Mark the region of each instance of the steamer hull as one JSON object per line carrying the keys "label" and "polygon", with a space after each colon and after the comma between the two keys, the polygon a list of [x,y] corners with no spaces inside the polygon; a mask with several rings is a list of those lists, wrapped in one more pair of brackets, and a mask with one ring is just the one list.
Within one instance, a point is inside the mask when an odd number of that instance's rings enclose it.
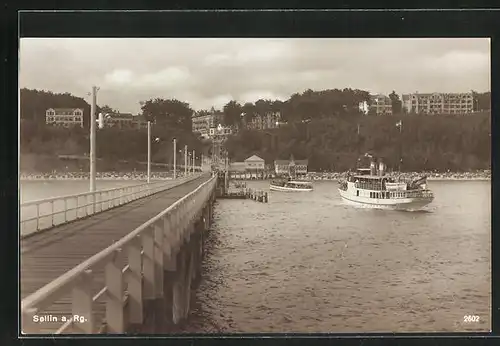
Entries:
{"label": "steamer hull", "polygon": [[408,211],[420,210],[430,204],[434,198],[430,194],[424,195],[421,197],[409,197],[387,198],[373,198],[361,196],[357,196],[341,189],[338,189],[344,203],[349,205],[362,208],[386,209],[389,210],[410,210]]}

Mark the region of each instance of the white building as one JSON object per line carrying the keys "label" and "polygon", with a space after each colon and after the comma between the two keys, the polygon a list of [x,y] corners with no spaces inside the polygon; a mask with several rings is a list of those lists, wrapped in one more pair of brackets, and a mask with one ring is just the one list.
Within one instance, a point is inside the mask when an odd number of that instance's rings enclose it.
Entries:
{"label": "white building", "polygon": [[66,128],[78,126],[83,128],[83,109],[79,108],[50,108],[46,110],[46,125],[68,127]]}
{"label": "white building", "polygon": [[208,133],[208,137],[211,138],[218,137],[222,137],[224,140],[233,133],[233,131],[231,127],[225,127],[220,124],[216,127],[210,128]]}
{"label": "white building", "polygon": [[403,95],[403,104],[408,113],[427,114],[461,114],[472,113],[474,108],[473,105],[474,103],[472,91],[471,93],[418,93]]}
{"label": "white building", "polygon": [[380,94],[376,95],[371,95],[370,98],[369,110],[373,112],[378,115],[391,114],[392,114],[392,103],[391,99],[387,96]]}
{"label": "white building", "polygon": [[359,111],[362,113],[366,115],[367,113],[368,115],[369,110],[369,106],[367,102],[365,101],[358,103]]}
{"label": "white building", "polygon": [[147,122],[143,116],[135,116],[129,113],[117,113],[115,114],[110,114],[104,118],[104,126],[106,127],[124,129],[147,129]]}
{"label": "white building", "polygon": [[256,155],[253,155],[245,160],[244,159],[245,165],[245,167],[247,171],[259,172],[263,172],[265,168],[265,160],[261,158]]}
{"label": "white building", "polygon": [[192,132],[197,132],[206,138],[209,134],[211,128],[216,129],[218,126],[223,124],[224,120],[224,114],[221,112],[213,111],[209,114],[201,115],[195,113],[192,117]]}
{"label": "white building", "polygon": [[274,160],[275,173],[278,175],[286,175],[290,174],[293,169],[296,175],[303,175],[307,174],[308,170],[308,160],[296,160],[291,159],[291,160]]}
{"label": "white building", "polygon": [[279,124],[281,120],[281,114],[278,110],[277,112],[267,112],[263,115],[255,114],[249,122],[248,122],[246,127],[249,129],[259,130],[270,129],[279,127]]}

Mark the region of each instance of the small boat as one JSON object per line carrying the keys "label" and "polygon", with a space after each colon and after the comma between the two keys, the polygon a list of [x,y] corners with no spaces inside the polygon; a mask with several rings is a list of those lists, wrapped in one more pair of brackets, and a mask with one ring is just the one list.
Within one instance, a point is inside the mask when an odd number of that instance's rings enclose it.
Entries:
{"label": "small boat", "polygon": [[364,207],[381,209],[404,210],[419,210],[432,202],[434,198],[433,192],[427,188],[426,176],[418,177],[410,181],[398,180],[385,174],[385,165],[380,162],[378,171],[373,160],[369,168],[358,168],[356,173],[349,173],[346,179],[339,181],[339,192],[343,200],[348,204]]}
{"label": "small boat", "polygon": [[312,182],[307,181],[295,180],[275,180],[270,182],[270,190],[273,191],[299,192],[308,192],[313,190]]}

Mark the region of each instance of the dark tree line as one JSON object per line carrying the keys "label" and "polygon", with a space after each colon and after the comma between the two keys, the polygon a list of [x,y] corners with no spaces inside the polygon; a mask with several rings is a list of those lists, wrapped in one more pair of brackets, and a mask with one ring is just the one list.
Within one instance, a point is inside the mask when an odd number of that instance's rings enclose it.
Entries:
{"label": "dark tree line", "polygon": [[50,108],[83,108],[84,126],[88,126],[90,115],[90,104],[83,98],[75,96],[69,93],[53,93],[49,91],[30,89],[24,88],[20,90],[20,113],[21,119],[34,122],[38,125],[42,125],[45,124],[45,118],[46,110]]}
{"label": "dark tree line", "polygon": [[192,116],[195,112],[190,108],[189,104],[175,99],[166,99],[156,98],[141,102],[142,115],[148,120],[151,120],[158,126],[165,128],[178,128],[187,131],[191,131],[192,127]]}
{"label": "dark tree line", "polygon": [[473,95],[475,106],[474,104],[474,109],[480,111],[490,110],[491,108],[491,92],[477,93],[479,92],[472,91]]}
{"label": "dark tree line", "polygon": [[[308,158],[311,170],[344,170],[352,167],[359,153],[371,151],[385,158],[389,165],[396,167],[401,149],[404,170],[461,170],[484,169],[490,167],[490,113],[455,116],[440,115],[428,116],[413,115],[403,116],[362,116],[358,108],[360,102],[369,100],[370,96],[366,91],[354,89],[333,89],[320,91],[307,90],[302,93],[293,94],[288,100],[258,100],[254,103],[249,102],[242,105],[235,101],[228,102],[222,109],[225,124],[241,126],[256,116],[277,111],[281,113],[281,128],[262,131],[242,130],[227,141],[226,146],[232,160],[241,161],[253,154],[257,154],[270,162],[277,158],[287,159],[292,153],[297,159]],[[21,149],[22,153],[45,154],[67,154],[84,155],[89,149],[88,129],[90,106],[85,99],[67,93],[57,94],[45,91],[21,89]],[[179,151],[186,145],[200,153],[209,154],[210,142],[203,140],[191,132],[193,111],[188,103],[173,99],[156,98],[141,102],[142,115],[153,122],[153,137],[160,140],[153,143],[153,162],[173,162],[172,138],[177,138]],[[145,130],[125,130],[106,128],[99,131],[97,138],[97,156],[111,160],[146,160],[147,134]],[[62,129],[45,126],[45,111],[49,108],[70,108],[75,107],[84,108],[84,128]],[[490,93],[473,93],[477,109],[490,109]],[[401,114],[401,101],[394,91],[389,96],[393,103],[394,114]],[[109,106],[97,107],[97,111],[114,113],[119,112]],[[403,118],[403,132],[399,132],[394,124]],[[210,114],[213,110],[199,110],[197,114]],[[179,160],[184,161],[181,154]]]}
{"label": "dark tree line", "polygon": [[[462,116],[444,115],[402,115],[404,111],[401,100],[394,90],[389,96],[392,106],[393,116],[361,115],[358,106],[361,101],[369,102],[370,96],[367,91],[347,89],[335,89],[322,91],[307,90],[301,94],[295,93],[286,101],[259,100],[253,104],[241,105],[232,100],[224,106],[224,113],[227,124],[242,123],[246,117],[252,117],[270,110],[280,110],[283,122],[278,129],[269,129],[262,131],[243,130],[228,139],[225,146],[232,160],[241,161],[255,153],[270,163],[275,159],[286,159],[292,154],[297,158],[308,158],[311,170],[337,170],[342,171],[353,167],[359,155],[369,151],[385,158],[389,165],[396,170],[402,157],[403,162],[401,168],[408,171],[435,170],[446,171],[486,169],[490,168],[491,140],[490,112],[484,112]],[[474,93],[475,110],[490,110],[490,93]],[[395,125],[399,120],[403,120],[402,133]]]}
{"label": "dark tree line", "polygon": [[[60,94],[44,91],[21,89],[21,152],[43,155],[86,155],[89,151],[89,130],[90,106],[83,98],[79,98],[68,93]],[[191,116],[193,112],[187,103],[176,100],[166,100],[158,98],[141,102],[142,116],[154,122],[152,126],[152,138],[155,139],[152,144],[152,161],[163,163],[173,163],[173,138],[176,138],[178,151],[183,149],[185,145],[198,153],[207,152],[207,145],[191,131]],[[96,138],[97,156],[104,159],[115,160],[147,161],[147,130],[134,129],[104,128],[98,130]],[[84,108],[84,128],[59,128],[45,125],[45,113],[48,108],[78,108]],[[108,105],[96,108],[96,112],[115,113],[120,113]],[[178,163],[184,162],[183,153],[178,153]]]}
{"label": "dark tree line", "polygon": [[[313,120],[309,123],[286,125],[279,128],[264,131],[244,130],[228,139],[226,147],[232,160],[241,161],[255,153],[270,163],[276,159],[288,159],[292,153],[296,159],[309,159],[309,170],[314,171],[328,170],[343,171],[354,167],[359,156],[367,152],[371,152],[383,158],[390,167],[397,169],[401,157],[403,161],[401,168],[405,171],[437,170],[442,171],[467,171],[481,169],[489,169],[491,160],[490,113],[486,112],[462,116],[440,115],[427,116],[423,115],[389,116],[377,116],[353,114],[349,117],[335,117]],[[401,119],[403,126],[401,133],[396,124]]]}
{"label": "dark tree line", "polygon": [[294,93],[287,101],[275,100],[269,100],[259,99],[254,103],[248,102],[243,105],[234,100],[229,102],[223,107],[225,125],[232,126],[236,125],[240,126],[251,121],[254,117],[263,115],[269,112],[280,112],[282,122],[297,123],[314,119],[322,119],[331,117],[359,112],[359,103],[363,101],[368,101],[370,96],[368,92],[362,90],[346,88],[342,90],[338,89],[332,89],[319,91],[307,90],[302,93]]}

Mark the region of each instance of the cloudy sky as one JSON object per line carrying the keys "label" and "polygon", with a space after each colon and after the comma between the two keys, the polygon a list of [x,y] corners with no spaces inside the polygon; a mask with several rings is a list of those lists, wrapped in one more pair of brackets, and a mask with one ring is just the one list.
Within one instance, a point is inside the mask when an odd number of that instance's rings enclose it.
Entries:
{"label": "cloudy sky", "polygon": [[94,84],[99,86],[98,105],[108,104],[122,112],[139,113],[140,101],[155,97],[174,98],[187,102],[196,110],[222,107],[228,100],[235,99],[243,103],[260,99],[287,99],[291,94],[309,89],[318,90],[349,87],[387,94],[394,90],[399,94],[414,92],[449,92],[490,91],[490,39],[252,39],[185,39],[118,38],[114,39],[58,39],[24,38],[20,45],[20,86],[24,87],[71,93],[84,98]]}

